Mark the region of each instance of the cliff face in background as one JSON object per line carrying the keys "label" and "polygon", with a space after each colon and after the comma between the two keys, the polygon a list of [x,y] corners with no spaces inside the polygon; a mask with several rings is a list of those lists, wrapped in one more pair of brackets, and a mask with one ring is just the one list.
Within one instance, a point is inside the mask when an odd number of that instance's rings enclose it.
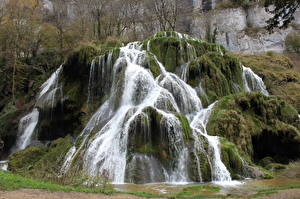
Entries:
{"label": "cliff face in background", "polygon": [[298,28],[300,23],[300,12],[296,12],[295,20],[290,27],[284,30],[276,30],[274,33],[270,34],[263,28],[266,26],[266,20],[272,16],[268,13],[266,13],[264,8],[256,6],[246,9],[240,8],[222,9],[218,9],[193,17],[191,28],[192,35],[198,38],[204,38],[209,28],[211,32],[217,29],[216,42],[223,45],[227,49],[234,52],[247,53],[259,53],[269,51],[273,51],[281,54],[285,49],[284,44],[285,39],[288,34],[299,29]]}
{"label": "cliff face in background", "polygon": [[[232,0],[185,0],[184,2],[180,2],[181,6],[185,6],[188,10],[191,9],[188,13],[179,17],[176,30],[177,31],[190,34],[197,39],[205,39],[208,34],[216,33],[215,38],[216,43],[221,44],[228,50],[241,53],[253,54],[271,51],[282,53],[285,48],[284,43],[286,36],[290,33],[298,30],[300,23],[300,11],[296,12],[295,17],[295,21],[291,24],[289,28],[282,30],[275,30],[273,34],[269,34],[264,28],[266,25],[266,21],[272,16],[266,12],[264,7],[260,7],[254,3],[249,8],[244,8],[242,6],[233,6],[234,8],[226,8],[226,6],[221,6],[231,1]],[[141,3],[140,5],[139,11],[141,15],[136,17],[141,18],[142,23],[135,24],[134,31],[127,27],[122,36],[130,39],[133,33],[137,33],[138,37],[137,39],[144,39],[153,34],[160,31],[157,21],[148,22],[148,19],[143,20],[145,10],[146,6]],[[71,0],[66,9],[69,18],[77,17],[75,4]],[[46,10],[51,13],[54,7],[54,1],[50,0],[42,0],[43,3]]]}

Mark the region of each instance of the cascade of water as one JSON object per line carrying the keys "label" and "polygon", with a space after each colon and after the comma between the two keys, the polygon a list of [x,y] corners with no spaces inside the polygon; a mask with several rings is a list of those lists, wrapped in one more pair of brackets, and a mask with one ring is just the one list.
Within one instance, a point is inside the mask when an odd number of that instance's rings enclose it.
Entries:
{"label": "cascade of water", "polygon": [[43,108],[47,106],[53,109],[53,107],[55,103],[57,91],[61,90],[62,88],[59,84],[59,76],[61,73],[63,68],[62,65],[51,75],[51,77],[44,83],[43,84],[40,89],[41,89],[39,93],[37,99],[36,104],[35,106]]}
{"label": "cascade of water", "polygon": [[90,71],[89,79],[88,90],[88,95],[87,104],[93,104],[93,96],[94,80],[95,82],[94,78],[95,74],[94,76],[95,70],[96,60],[94,60],[96,59],[92,60]]}
{"label": "cascade of water", "polygon": [[34,108],[33,111],[21,119],[19,123],[19,127],[18,129],[19,135],[17,139],[15,149],[18,150],[22,150],[24,149],[30,144],[33,133],[38,122],[39,116],[39,112],[37,108]]}
{"label": "cascade of water", "polygon": [[8,161],[6,160],[2,161],[0,161],[0,170],[5,170],[5,172],[8,168]]}
{"label": "cascade of water", "polygon": [[[223,163],[221,159],[220,152],[220,145],[219,138],[216,136],[210,136],[207,134],[206,127],[207,124],[211,113],[213,108],[215,105],[215,103],[211,105],[206,109],[201,110],[194,118],[191,123],[191,127],[193,128],[194,132],[195,140],[199,140],[199,137],[204,136],[207,140],[211,149],[212,156],[210,156],[213,175],[213,181],[231,181],[231,177],[229,172],[226,167]],[[194,143],[197,144],[197,142]],[[197,147],[196,145],[195,148]],[[198,149],[201,150],[203,149]]]}
{"label": "cascade of water", "polygon": [[[107,101],[98,109],[82,132],[80,136],[83,141],[78,149],[74,147],[67,153],[61,173],[65,173],[69,168],[75,156],[81,152],[83,159],[83,169],[89,171],[89,175],[106,177],[110,179],[115,183],[124,183],[126,172],[137,167],[146,171],[143,171],[150,174],[143,182],[153,182],[161,180],[174,183],[189,181],[187,164],[189,157],[189,150],[184,141],[182,125],[178,118],[171,111],[181,112],[190,119],[195,141],[195,150],[202,150],[206,153],[202,146],[202,141],[199,136],[205,137],[209,143],[210,149],[212,156],[210,161],[213,173],[213,180],[218,180],[227,181],[231,180],[230,175],[220,158],[220,154],[219,141],[217,137],[207,135],[206,126],[213,105],[203,111],[201,102],[195,90],[174,74],[167,72],[162,64],[154,57],[160,67],[161,74],[155,81],[150,71],[142,67],[146,57],[146,51],[141,51],[142,47],[140,43],[135,42],[121,48],[119,57],[116,61],[113,67],[114,75],[111,91],[111,95]],[[160,164],[156,158],[150,155],[134,154],[128,163],[127,157],[128,137],[129,130],[133,123],[141,116],[148,117],[142,111],[147,107],[152,107],[162,116],[160,120],[160,128],[163,133],[162,137],[167,140],[169,149],[170,156],[176,159],[171,161],[170,168],[165,168]],[[120,92],[118,85],[122,80],[123,84],[120,100],[120,104],[116,107],[114,102],[117,96]],[[116,78],[116,73],[121,69],[125,69],[124,78]],[[160,178],[152,172],[159,169]],[[200,163],[198,160],[198,172],[201,179]],[[132,182],[130,176],[128,182]],[[127,177],[132,174],[127,174]]]}
{"label": "cascade of water", "polygon": [[[40,91],[37,97],[36,103],[34,109],[28,114],[21,119],[19,123],[18,133],[18,137],[16,143],[17,144],[13,147],[12,152],[19,150],[25,149],[31,142],[32,136],[37,125],[39,120],[39,112],[38,108],[50,107],[52,111],[55,103],[57,91],[62,91],[61,87],[59,85],[59,76],[62,70],[62,66],[60,66],[42,86],[41,85]],[[62,94],[60,92],[61,96],[62,98]]]}
{"label": "cascade of water", "polygon": [[268,90],[267,92],[266,87],[262,79],[249,68],[242,66],[243,72],[243,78],[245,89],[245,91],[249,92],[254,91],[259,91],[265,95],[269,96]]}
{"label": "cascade of water", "polygon": [[[84,169],[89,170],[91,175],[98,175],[105,176],[113,180],[114,183],[124,183],[125,179],[127,145],[127,141],[129,126],[142,111],[146,107],[150,106],[155,107],[159,113],[163,115],[162,124],[166,129],[165,130],[172,149],[170,149],[179,160],[175,163],[174,170],[170,178],[165,177],[165,181],[173,179],[187,181],[187,172],[178,176],[179,171],[187,170],[185,165],[187,152],[183,152],[184,146],[180,121],[172,114],[165,112],[167,108],[166,104],[171,105],[171,110],[179,111],[175,100],[170,92],[158,85],[149,71],[140,66],[144,60],[146,52],[140,50],[142,46],[138,43],[131,43],[121,49],[120,56],[113,67],[118,69],[120,63],[124,65],[123,61],[125,60],[127,65],[125,73],[124,84],[124,91],[121,100],[121,105],[108,121],[95,135],[88,143],[87,149],[84,154]],[[94,115],[81,135],[87,137],[99,122],[104,115],[108,114],[110,107],[110,98]],[[168,74],[170,81],[182,87],[181,92],[188,90],[187,96],[196,96],[192,92],[191,88],[184,87],[182,81],[177,77],[172,77]],[[72,148],[69,152],[64,164],[67,169],[76,153]],[[195,104],[196,109],[200,109],[201,105],[199,102]],[[65,173],[65,168],[61,170]],[[112,95],[116,92],[115,90]]]}
{"label": "cascade of water", "polygon": [[[131,123],[135,118],[145,107],[153,105],[159,95],[158,89],[156,89],[155,82],[149,71],[141,67],[140,65],[145,52],[140,51],[141,46],[137,43],[132,43],[120,49],[120,59],[126,60],[127,66],[125,73],[125,82],[123,95],[121,101],[121,105],[117,112],[107,124],[95,135],[95,139],[90,143],[84,157],[85,162],[84,167],[91,171],[91,175],[99,175],[106,176],[114,181],[114,183],[124,183],[126,165],[127,143],[128,130]],[[129,111],[134,113],[128,119],[128,113]]]}
{"label": "cascade of water", "polygon": [[181,112],[187,115],[192,115],[201,110],[202,108],[202,104],[196,92],[192,87],[187,84],[177,76],[174,74],[168,72],[164,72],[166,73],[158,79],[159,81],[159,85],[164,88],[168,90],[174,97],[179,107]]}
{"label": "cascade of water", "polygon": [[190,63],[189,62],[184,64],[181,66],[181,72],[182,70],[181,75],[181,79],[185,82],[187,82],[188,78],[188,74],[189,66]]}
{"label": "cascade of water", "polygon": [[61,169],[61,174],[64,174],[70,167],[71,166],[71,162],[72,158],[76,151],[76,147],[74,146],[72,147],[71,147],[69,151],[67,153],[65,157],[64,162]]}
{"label": "cascade of water", "polygon": [[87,103],[88,105],[93,104],[95,99],[99,98],[111,89],[111,81],[112,65],[112,61],[113,51],[109,51],[108,56],[104,55],[100,56],[92,61],[90,69],[89,81],[88,88],[88,98]]}

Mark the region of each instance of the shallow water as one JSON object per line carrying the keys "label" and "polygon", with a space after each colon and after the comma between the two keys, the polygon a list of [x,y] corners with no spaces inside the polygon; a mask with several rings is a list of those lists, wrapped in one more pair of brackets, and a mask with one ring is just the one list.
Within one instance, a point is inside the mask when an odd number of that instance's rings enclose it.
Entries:
{"label": "shallow water", "polygon": [[140,185],[136,184],[127,184],[113,185],[114,189],[118,191],[129,192],[145,192],[154,194],[158,194],[175,195],[183,191],[187,188],[195,187],[201,185],[216,186],[221,188],[220,192],[215,192],[211,190],[207,189],[197,189],[190,191],[197,194],[245,194],[254,192],[258,190],[270,188],[275,187],[293,185],[300,185],[300,178],[296,178],[276,177],[278,178],[271,179],[255,180],[233,181],[229,183],[222,183],[218,182],[214,183],[207,183],[175,184],[162,183],[158,184],[144,184]]}

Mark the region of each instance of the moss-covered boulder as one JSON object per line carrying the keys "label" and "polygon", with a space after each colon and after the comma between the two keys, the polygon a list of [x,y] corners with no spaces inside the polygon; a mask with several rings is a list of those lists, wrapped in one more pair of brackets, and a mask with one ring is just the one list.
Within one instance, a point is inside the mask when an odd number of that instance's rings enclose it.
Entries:
{"label": "moss-covered boulder", "polygon": [[208,43],[203,41],[193,39],[186,35],[184,35],[174,32],[161,32],[143,42],[144,49],[154,54],[157,58],[165,67],[167,71],[175,73],[182,76],[183,72],[181,71],[186,71],[185,77],[188,84],[195,88],[205,107],[221,97],[242,91],[244,88],[242,77],[242,69],[239,61],[235,57],[231,55],[220,45]]}
{"label": "moss-covered boulder", "polygon": [[71,139],[68,135],[68,137],[58,139],[52,142],[48,147],[44,146],[35,146],[29,147],[24,150],[18,151],[9,157],[9,170],[22,175],[28,175],[34,177],[46,179],[57,178],[59,175],[60,169],[63,163],[66,154],[71,146]]}
{"label": "moss-covered boulder", "polygon": [[147,50],[153,53],[157,58],[165,67],[167,71],[172,72],[176,72],[181,65],[186,63],[208,52],[218,52],[222,54],[226,52],[223,47],[219,45],[215,44],[207,43],[202,41],[189,39],[190,38],[178,38],[173,35],[165,36],[159,34],[155,36],[148,39],[143,42],[143,47]]}
{"label": "moss-covered boulder", "polygon": [[222,55],[219,53],[214,52],[210,52],[203,55],[190,63],[188,71],[188,83],[194,87],[201,86],[206,95],[202,95],[199,93],[201,98],[205,105],[207,105],[215,101],[221,97],[239,92],[243,90],[244,88],[242,76],[242,70],[239,61],[235,58],[229,55]]}
{"label": "moss-covered boulder", "polygon": [[300,150],[300,123],[297,111],[292,106],[281,100],[275,97],[268,97],[258,93],[242,93],[225,97],[221,100],[218,103],[213,111],[207,127],[209,134],[216,135],[227,138],[231,142],[235,144],[241,153],[243,155],[257,162],[266,157],[271,157],[277,162],[285,163],[291,160],[299,158]]}

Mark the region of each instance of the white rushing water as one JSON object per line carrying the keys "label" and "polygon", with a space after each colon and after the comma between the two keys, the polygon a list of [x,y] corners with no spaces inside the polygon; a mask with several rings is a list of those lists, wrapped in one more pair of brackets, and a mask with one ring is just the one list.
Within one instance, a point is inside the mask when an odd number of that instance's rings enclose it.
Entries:
{"label": "white rushing water", "polygon": [[55,103],[56,99],[56,95],[59,90],[61,93],[61,88],[59,84],[59,76],[62,70],[62,66],[60,66],[42,86],[41,85],[40,91],[37,96],[36,104],[31,112],[23,117],[19,122],[18,133],[17,142],[16,140],[16,145],[13,147],[12,152],[25,149],[26,147],[30,145],[32,138],[33,135],[39,121],[39,108],[48,107],[52,109]]}
{"label": "white rushing water", "polygon": [[[167,182],[177,184],[183,184],[191,181],[188,172],[190,152],[195,153],[200,181],[202,181],[201,164],[198,153],[205,153],[211,168],[213,181],[228,184],[232,182],[230,174],[221,159],[221,153],[219,137],[207,135],[206,127],[215,103],[204,109],[195,89],[186,83],[188,76],[188,63],[182,66],[181,78],[174,74],[167,72],[164,66],[154,57],[160,68],[161,73],[155,80],[149,69],[143,67],[148,53],[142,49],[142,43],[134,42],[120,49],[119,58],[112,65],[111,54],[106,58],[101,55],[97,65],[96,60],[92,62],[89,83],[89,98],[88,102],[92,101],[92,93],[96,92],[98,82],[103,80],[107,64],[111,65],[113,72],[109,98],[96,111],[80,135],[81,144],[78,148],[72,147],[66,156],[61,172],[63,174],[67,172],[75,157],[81,156],[83,160],[83,168],[90,176],[101,176],[109,179],[115,184],[136,183],[131,177],[138,174],[129,173],[133,171],[138,172],[146,179],[140,179],[143,183],[160,182]],[[164,132],[160,139],[166,140],[168,144],[168,151],[170,155],[169,165],[161,163],[159,159],[153,155],[136,153],[132,154],[128,153],[129,135],[135,123],[143,118],[145,125],[141,133],[145,133],[145,142],[151,145],[151,129],[149,116],[143,112],[149,106],[160,115],[160,131]],[[261,79],[249,69],[243,67],[246,91],[258,90],[267,95],[265,87]],[[194,146],[192,152],[185,142],[183,128],[181,122],[173,112],[181,113],[188,118],[193,136]],[[188,47],[189,55],[189,61],[197,57],[193,47]],[[200,83],[198,89],[200,94],[207,97]],[[204,141],[208,142],[208,149],[203,149]],[[185,38],[185,35],[175,34],[179,38]],[[150,51],[150,41],[145,48]]]}
{"label": "white rushing water", "polygon": [[0,170],[5,170],[5,172],[8,168],[8,161],[6,160],[2,161],[0,161]]}
{"label": "white rushing water", "polygon": [[[193,128],[195,140],[199,140],[199,137],[203,136],[208,139],[207,140],[212,154],[209,155],[211,164],[212,174],[212,180],[215,181],[223,181],[227,182],[231,181],[231,177],[229,172],[221,160],[220,143],[219,138],[216,136],[210,136],[207,134],[206,127],[207,123],[208,123],[211,112],[216,103],[215,103],[211,105],[206,109],[202,109],[194,118],[191,123],[191,127]],[[197,141],[196,144],[198,144]],[[197,148],[197,146],[194,147]]]}
{"label": "white rushing water", "polygon": [[25,149],[29,144],[30,146],[31,139],[38,122],[39,116],[39,112],[37,108],[34,108],[32,112],[27,115],[20,120],[19,125],[18,131],[19,133],[16,143],[16,150],[21,150]]}
{"label": "white rushing water", "polygon": [[254,91],[259,91],[265,95],[269,96],[268,90],[267,92],[266,87],[262,79],[249,68],[244,66],[242,66],[243,72],[243,79],[245,87],[245,91],[249,92]]}
{"label": "white rushing water", "polygon": [[[155,182],[158,178],[152,171],[160,165],[161,168],[163,181],[173,183],[185,183],[190,181],[188,174],[188,162],[189,152],[184,141],[183,134],[183,130],[180,122],[176,116],[167,112],[171,105],[171,109],[183,113],[190,118],[197,117],[202,109],[202,104],[195,90],[174,74],[167,72],[162,64],[157,61],[161,70],[161,75],[155,80],[150,71],[142,67],[142,64],[145,60],[145,51],[142,51],[139,43],[131,43],[125,47],[121,48],[120,55],[114,66],[114,81],[110,97],[98,110],[93,116],[81,134],[84,138],[81,147],[75,152],[73,147],[68,153],[66,157],[62,172],[66,172],[73,159],[86,142],[87,145],[83,155],[83,164],[84,170],[88,171],[90,175],[97,176],[97,175],[104,176],[112,180],[114,184],[124,183],[127,163],[127,155],[128,133],[130,126],[146,107],[153,107],[158,113],[162,115],[161,124],[167,133],[167,139],[170,146],[170,153],[177,158],[172,165],[173,169],[169,170],[162,165],[158,164],[151,156],[143,155],[134,156],[129,166],[135,167],[138,162],[152,162],[141,166],[150,173],[150,182]],[[121,97],[121,103],[115,112],[111,101],[115,99],[118,80],[115,76],[118,68],[123,67],[126,63],[123,93]],[[212,151],[215,153],[220,153],[219,148],[215,147],[217,142],[211,138]],[[103,124],[93,137],[88,140],[87,138],[96,128],[101,122]],[[216,165],[216,175],[222,174],[223,167]],[[219,164],[220,160],[220,155],[215,155],[214,162]],[[216,176],[216,180],[223,180],[223,178]],[[94,64],[93,62],[91,68],[93,70]],[[221,168],[219,174],[217,168]],[[108,119],[105,123],[103,118]]]}

